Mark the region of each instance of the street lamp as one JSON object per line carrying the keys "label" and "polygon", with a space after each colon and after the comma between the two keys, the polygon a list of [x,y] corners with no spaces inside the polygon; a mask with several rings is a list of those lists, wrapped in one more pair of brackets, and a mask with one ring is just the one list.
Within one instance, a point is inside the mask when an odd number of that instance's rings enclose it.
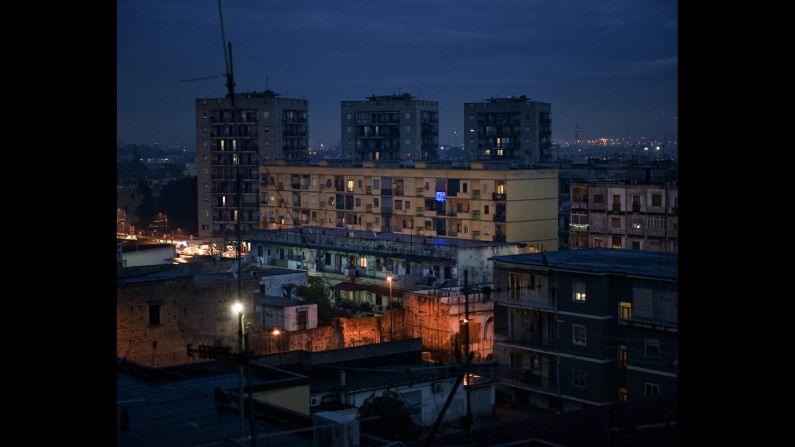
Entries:
{"label": "street lamp", "polygon": [[[386,279],[389,285],[389,298],[388,309],[392,307],[392,279],[391,275],[387,275]],[[390,342],[394,341],[394,310],[390,315]]]}
{"label": "street lamp", "polygon": [[392,304],[392,277],[388,275],[386,278],[387,281],[389,285],[389,306],[393,305]]}
{"label": "street lamp", "polygon": [[244,356],[244,344],[243,305],[239,302],[235,302],[231,309],[238,315],[239,331],[238,329],[239,339],[239,350],[241,357],[241,362],[239,367],[240,379],[240,394],[239,398],[240,404],[239,403],[240,421],[240,434],[241,442],[244,435],[244,427],[245,423],[244,416],[244,369],[242,359],[243,354]]}

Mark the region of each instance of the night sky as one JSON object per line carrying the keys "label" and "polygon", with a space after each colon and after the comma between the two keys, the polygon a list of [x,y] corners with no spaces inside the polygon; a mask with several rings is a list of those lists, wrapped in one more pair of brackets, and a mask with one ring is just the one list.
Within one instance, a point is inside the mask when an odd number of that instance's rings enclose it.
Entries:
{"label": "night sky", "polygon": [[[576,122],[580,127],[580,137],[676,137],[677,125],[677,2],[672,0],[525,0],[383,0],[308,1],[300,0],[225,0],[223,6],[226,39],[232,42],[237,92],[266,89],[266,85],[283,96],[309,99],[311,145],[340,143],[340,100],[361,100],[370,95],[410,93],[420,98],[440,102],[439,142],[443,144],[463,143],[463,104],[495,96],[522,95],[552,104],[552,141],[572,140]],[[224,65],[217,0],[119,0],[117,22],[117,136],[124,143],[195,146],[195,98],[225,96],[224,78],[187,83],[179,80],[222,74]]]}

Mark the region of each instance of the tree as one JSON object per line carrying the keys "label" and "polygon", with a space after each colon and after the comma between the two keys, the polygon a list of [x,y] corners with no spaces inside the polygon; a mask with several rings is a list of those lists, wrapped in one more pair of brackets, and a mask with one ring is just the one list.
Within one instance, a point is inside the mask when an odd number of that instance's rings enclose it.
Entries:
{"label": "tree", "polygon": [[324,326],[330,325],[333,318],[347,315],[345,312],[332,306],[327,294],[327,288],[323,283],[322,278],[313,276],[309,278],[309,286],[300,286],[296,291],[297,295],[307,300],[307,302],[317,304],[318,320],[318,326]]}
{"label": "tree", "polygon": [[173,181],[164,186],[156,205],[157,211],[163,212],[169,217],[169,228],[173,230],[179,227],[190,233],[197,233],[198,229],[197,214],[198,205],[197,190],[197,177],[185,177]]}
{"label": "tree", "polygon": [[[414,423],[409,409],[396,391],[390,390],[379,396],[373,394],[365,400],[359,410],[362,421],[361,425],[362,431],[390,440],[409,442],[418,439],[422,432],[421,428]],[[378,419],[364,421],[364,419],[377,415]]]}
{"label": "tree", "polygon": [[140,178],[136,191],[141,197],[141,202],[136,208],[135,213],[138,218],[138,222],[135,224],[140,228],[145,228],[151,221],[156,212],[156,201],[151,190],[144,180]]}

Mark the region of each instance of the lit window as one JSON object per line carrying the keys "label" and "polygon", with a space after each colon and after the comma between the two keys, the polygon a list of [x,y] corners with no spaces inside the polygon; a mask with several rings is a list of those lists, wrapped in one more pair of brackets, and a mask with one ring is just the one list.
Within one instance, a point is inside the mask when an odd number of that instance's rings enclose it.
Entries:
{"label": "lit window", "polygon": [[585,283],[581,282],[573,282],[572,288],[573,290],[573,298],[575,302],[586,302],[587,298],[586,287]]}
{"label": "lit window", "polygon": [[503,156],[504,154],[504,150],[502,149],[497,149],[497,151],[496,151],[498,156]]}
{"label": "lit window", "polygon": [[632,303],[630,302],[621,301],[619,304],[619,319],[623,320],[627,320],[631,319]]}
{"label": "lit window", "polygon": [[627,401],[628,399],[628,393],[626,388],[619,388],[618,393],[618,400],[621,401]]}
{"label": "lit window", "polygon": [[354,189],[354,180],[348,180],[347,183],[347,190],[348,192],[352,192]]}
{"label": "lit window", "polygon": [[619,366],[624,368],[627,367],[628,359],[628,354],[627,345],[620,345],[619,347],[619,351],[618,358]]}
{"label": "lit window", "polygon": [[365,257],[360,257],[359,262],[360,267],[365,268],[367,267],[367,258]]}
{"label": "lit window", "polygon": [[504,183],[498,183],[496,188],[497,190],[497,194],[505,194],[505,187]]}

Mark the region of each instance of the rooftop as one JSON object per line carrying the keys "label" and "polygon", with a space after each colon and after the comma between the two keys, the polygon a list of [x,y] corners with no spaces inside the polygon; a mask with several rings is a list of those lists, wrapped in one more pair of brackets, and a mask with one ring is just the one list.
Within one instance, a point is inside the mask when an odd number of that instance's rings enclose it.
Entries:
{"label": "rooftop", "polygon": [[378,241],[391,241],[411,244],[419,246],[424,245],[436,245],[449,246],[461,248],[471,248],[516,245],[515,243],[486,241],[475,240],[444,237],[433,237],[382,232],[378,233],[372,231],[360,230],[349,230],[341,228],[329,228],[309,226],[299,228],[295,228],[276,230],[253,230],[252,239],[256,240],[255,234],[266,232],[276,232],[301,233],[309,235],[359,239]]}
{"label": "rooftop", "polygon": [[[214,401],[214,387],[234,390],[239,384],[239,374],[234,368],[208,375],[190,377],[186,371],[172,371],[169,378],[154,380],[145,380],[125,371],[118,371],[117,376],[117,421],[123,407],[129,412],[129,429],[123,432],[117,424],[117,446],[173,447],[199,445],[208,446],[235,445],[229,440],[238,438],[240,433],[240,419],[238,413],[231,411],[219,412]],[[312,445],[312,441],[292,434],[272,435],[284,429],[257,419],[256,428],[258,434],[273,434],[266,439],[274,445]],[[269,381],[252,375],[252,385],[265,384]],[[249,434],[249,425],[246,419],[246,433]]]}
{"label": "rooftop", "polygon": [[674,254],[631,250],[595,248],[591,249],[567,250],[542,253],[495,256],[489,259],[497,262],[531,266],[559,270],[598,274],[618,274],[668,280],[676,280],[678,276],[677,262],[678,256]]}
{"label": "rooftop", "polygon": [[145,250],[170,247],[176,250],[173,244],[164,243],[150,242],[134,240],[117,240],[121,241],[122,249],[124,253],[135,251]]}
{"label": "rooftop", "polygon": [[258,303],[261,303],[270,306],[281,307],[304,306],[310,306],[316,304],[306,301],[301,301],[293,299],[281,297],[271,296],[261,296],[257,295],[256,298]]}

